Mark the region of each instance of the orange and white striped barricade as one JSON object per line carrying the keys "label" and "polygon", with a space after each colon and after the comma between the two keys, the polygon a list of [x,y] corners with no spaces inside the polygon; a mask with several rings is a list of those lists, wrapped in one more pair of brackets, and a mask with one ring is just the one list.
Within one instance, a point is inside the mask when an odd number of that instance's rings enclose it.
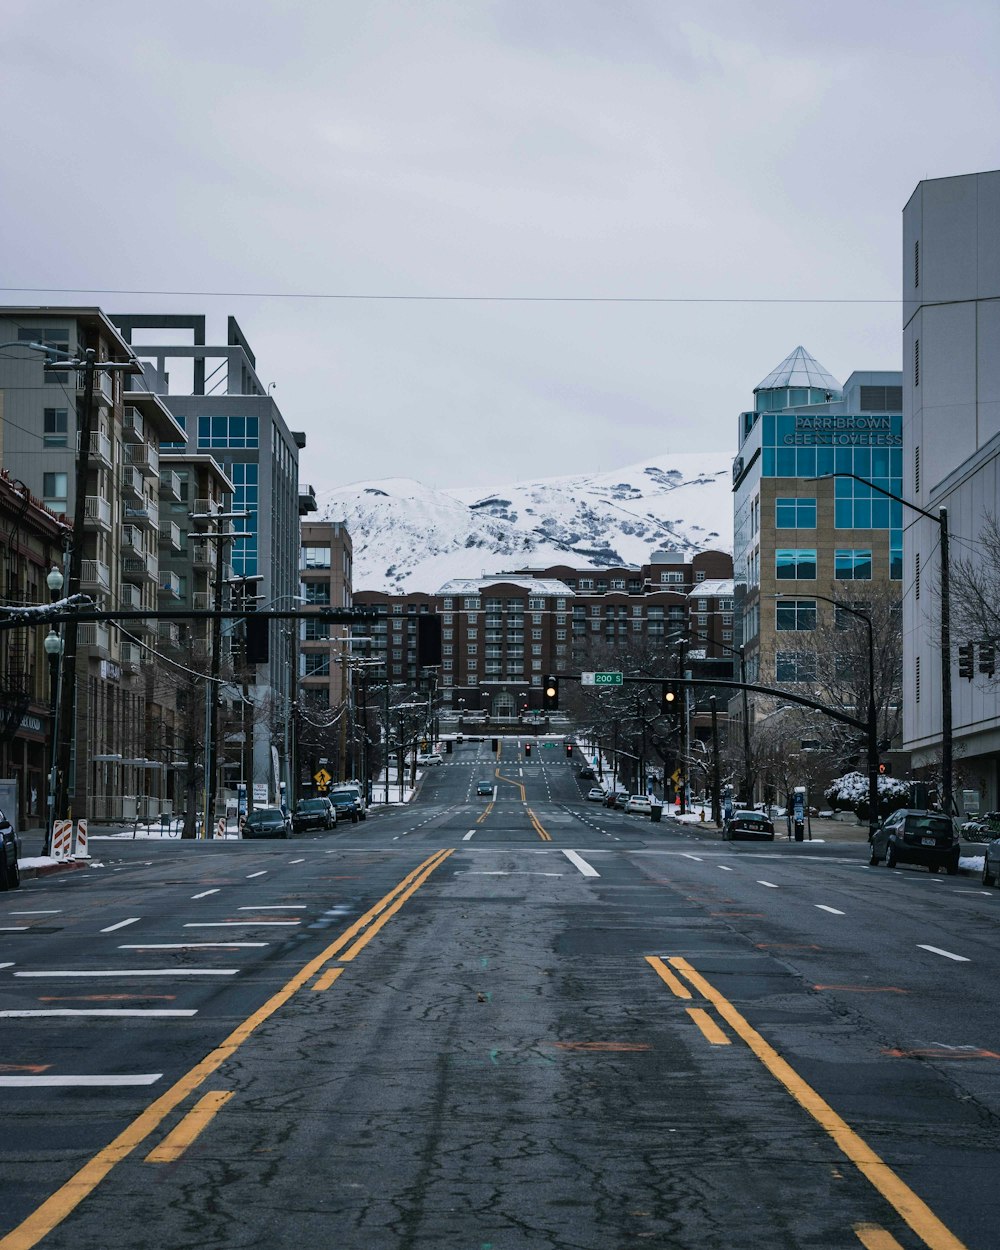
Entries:
{"label": "orange and white striped barricade", "polygon": [[215,839],[225,839],[227,826],[225,818],[219,818],[216,825],[215,834]]}
{"label": "orange and white striped barricade", "polygon": [[76,824],[76,831],[75,844],[73,854],[73,858],[89,858],[91,857],[88,847],[88,828],[86,819],[81,818]]}
{"label": "orange and white striped barricade", "polygon": [[52,856],[57,859],[65,859],[70,857],[72,846],[72,821],[68,819],[56,819],[53,826]]}

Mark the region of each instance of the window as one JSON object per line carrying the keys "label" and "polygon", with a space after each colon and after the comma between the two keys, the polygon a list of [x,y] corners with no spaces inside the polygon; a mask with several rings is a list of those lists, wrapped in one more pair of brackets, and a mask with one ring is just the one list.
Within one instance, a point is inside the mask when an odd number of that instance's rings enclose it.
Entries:
{"label": "window", "polygon": [[57,513],[66,513],[68,503],[68,474],[56,472],[43,473],[43,501],[48,508]]}
{"label": "window", "polygon": [[302,567],[308,569],[331,569],[331,549],[327,547],[302,547]]}
{"label": "window", "polygon": [[557,629],[555,635],[557,640],[565,640],[566,636],[566,629]]}
{"label": "window", "polygon": [[305,676],[312,676],[329,675],[330,671],[330,654],[304,653],[304,668]]}
{"label": "window", "polygon": [[545,607],[545,598],[533,597],[528,599],[528,608],[534,610],[543,610]]}
{"label": "window", "polygon": [[838,580],[871,580],[872,574],[872,549],[839,549],[834,551],[834,560],[835,568],[834,577]]}
{"label": "window", "polygon": [[318,620],[313,617],[307,617],[305,620],[305,625],[303,637],[305,641],[313,641],[328,640],[330,637],[330,626],[328,622]]}
{"label": "window", "polygon": [[914,493],[920,495],[920,445],[915,445],[914,450]]}
{"label": "window", "polygon": [[453,655],[453,644],[442,644],[442,655]]}
{"label": "window", "polygon": [[49,447],[66,446],[68,442],[68,409],[46,408],[43,411],[43,445]]}
{"label": "window", "polygon": [[914,245],[914,286],[919,289],[920,283],[920,245],[919,240],[915,240]]}
{"label": "window", "polygon": [[403,611],[403,604],[394,604],[392,608],[393,615],[402,615]]}
{"label": "window", "polygon": [[697,624],[700,626],[706,626],[708,623],[708,614],[697,614]]}
{"label": "window", "polygon": [[469,628],[466,635],[468,639],[473,640],[478,638],[478,628]]}
{"label": "window", "polygon": [[463,607],[468,610],[469,609],[480,609],[480,601],[478,597],[467,597],[463,599]]}
{"label": "window", "polygon": [[915,702],[919,704],[921,695],[921,685],[920,656],[915,657],[915,675],[914,680]]}
{"label": "window", "polygon": [[442,602],[443,609],[453,609],[453,599],[450,597],[445,597]]}
{"label": "window", "polygon": [[722,616],[722,624],[727,625],[732,624],[733,617],[732,613],[724,613]]}
{"label": "window", "polygon": [[478,646],[475,644],[468,644],[467,647],[467,654],[469,655],[476,656],[478,652]]}
{"label": "window", "polygon": [[914,386],[918,387],[920,383],[920,340],[918,338],[914,340]]}
{"label": "window", "polygon": [[777,580],[816,580],[816,549],[778,549],[775,553],[775,576]]}
{"label": "window", "polygon": [[259,444],[258,435],[258,418],[239,416],[198,416],[198,448],[257,448]]}
{"label": "window", "polygon": [[328,583],[305,583],[303,588],[305,597],[307,604],[330,606],[331,602],[330,593],[330,587]]}
{"label": "window", "polygon": [[723,642],[731,642],[733,635],[733,630],[722,630],[722,638]]}
{"label": "window", "polygon": [[705,580],[706,575],[704,571],[696,571],[695,576],[695,582],[701,582]]}
{"label": "window", "polygon": [[625,591],[625,579],[613,578],[610,581],[610,587],[612,591]]}
{"label": "window", "polygon": [[794,683],[815,681],[816,675],[816,657],[814,652],[794,651],[778,651],[776,655],[776,678],[778,682],[785,682]]}
{"label": "window", "polygon": [[817,617],[816,600],[779,600],[776,604],[776,630],[781,631],[811,631],[817,628]]}
{"label": "window", "polygon": [[684,579],[682,573],[673,571],[669,572],[661,572],[660,579],[661,584],[673,584],[682,583]]}
{"label": "window", "polygon": [[402,660],[402,648],[396,648],[392,650],[392,658],[395,660]]}
{"label": "window", "polygon": [[[18,328],[18,342],[37,342],[69,354],[69,333],[68,329],[49,327],[44,329],[38,328]],[[46,384],[67,384],[70,376],[68,372],[64,373],[44,372],[44,380]]]}
{"label": "window", "polygon": [[919,553],[915,554],[915,562],[914,591],[916,600],[920,600],[921,578],[921,557]]}
{"label": "window", "polygon": [[775,523],[777,528],[798,528],[815,529],[817,525],[817,502],[815,498],[775,498]]}
{"label": "window", "polygon": [[643,610],[642,606],[633,606],[632,611],[633,617],[641,618],[643,615]]}
{"label": "window", "polygon": [[443,617],[443,625],[452,625],[453,621],[453,613],[446,613]]}

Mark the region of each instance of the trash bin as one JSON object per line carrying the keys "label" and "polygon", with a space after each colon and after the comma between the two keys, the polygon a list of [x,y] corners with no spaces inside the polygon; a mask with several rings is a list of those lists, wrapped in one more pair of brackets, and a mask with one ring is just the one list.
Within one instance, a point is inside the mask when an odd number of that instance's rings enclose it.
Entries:
{"label": "trash bin", "polygon": [[661,822],[662,816],[662,806],[658,804],[653,804],[651,807],[651,822]]}

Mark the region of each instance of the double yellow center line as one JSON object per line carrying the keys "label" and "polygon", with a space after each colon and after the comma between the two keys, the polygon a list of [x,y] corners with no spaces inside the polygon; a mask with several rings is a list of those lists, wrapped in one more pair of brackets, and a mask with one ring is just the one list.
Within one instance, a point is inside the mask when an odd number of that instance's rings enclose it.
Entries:
{"label": "double yellow center line", "polygon": [[[684,958],[674,957],[663,960],[654,955],[645,959],[678,999],[692,1000],[691,987],[701,995],[795,1100],[830,1136],[841,1151],[931,1250],[968,1250],[919,1197],[749,1023],[736,1007]],[[869,1225],[855,1225],[856,1235],[869,1250],[887,1250],[898,1245],[890,1235]],[[729,1040],[719,1025],[704,1009],[688,1008],[688,1012],[708,1039],[715,1044],[728,1044]]]}
{"label": "double yellow center line", "polygon": [[[286,984],[228,1035],[225,1040],[171,1086],[114,1139],[13,1230],[0,1239],[0,1250],[31,1250],[89,1196],[114,1167],[141,1145],[185,1099],[235,1054],[242,1044],[316,975],[323,972],[313,989],[327,988],[342,969],[323,970],[338,955],[341,962],[352,960],[439,866],[453,853],[453,849],[438,850],[414,869],[317,956],[304,965]],[[230,1096],[226,1091],[210,1091],[148,1158],[153,1162],[177,1158]]]}

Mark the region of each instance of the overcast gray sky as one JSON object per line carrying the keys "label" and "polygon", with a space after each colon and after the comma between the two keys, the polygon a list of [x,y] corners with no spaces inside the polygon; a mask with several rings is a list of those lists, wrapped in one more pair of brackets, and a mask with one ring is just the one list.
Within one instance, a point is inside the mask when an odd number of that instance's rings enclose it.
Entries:
{"label": "overcast gray sky", "polygon": [[[854,369],[900,367],[899,305],[834,301],[898,299],[901,209],[919,180],[1000,166],[1000,7],[994,2],[723,0],[171,0],[170,4],[53,0],[1,7],[3,287],[0,302],[96,303],[112,311],[206,312],[221,338],[227,312],[237,316],[290,426],[310,436],[304,478],[321,490],[365,477],[414,476],[431,486],[489,486],[528,476],[612,469],[667,450],[733,451],[737,412],[750,405],[752,387],[799,342],[842,380]],[[457,302],[103,294],[104,290],[341,295],[599,297],[828,301],[816,303]]]}

